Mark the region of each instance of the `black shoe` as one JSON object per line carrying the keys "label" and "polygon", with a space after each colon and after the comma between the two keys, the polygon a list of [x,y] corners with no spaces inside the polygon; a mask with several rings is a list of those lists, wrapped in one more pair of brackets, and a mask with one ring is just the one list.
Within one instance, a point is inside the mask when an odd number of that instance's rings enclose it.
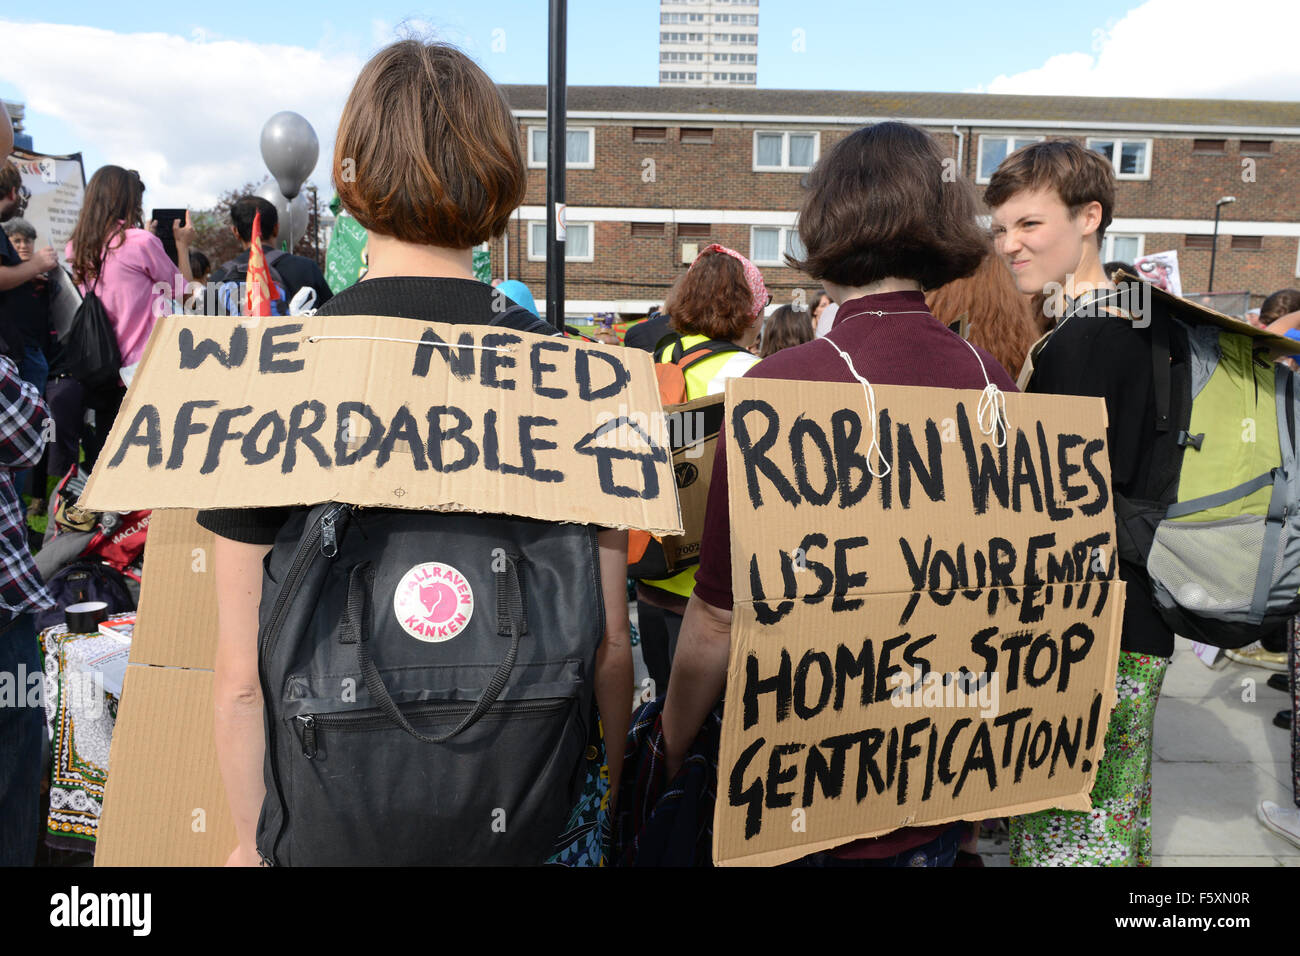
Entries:
{"label": "black shoe", "polygon": [[1287,674],[1283,673],[1277,673],[1269,676],[1265,684],[1270,688],[1285,693],[1290,693],[1290,682]]}
{"label": "black shoe", "polygon": [[1273,720],[1274,725],[1289,732],[1292,728],[1292,710],[1284,710],[1277,713]]}

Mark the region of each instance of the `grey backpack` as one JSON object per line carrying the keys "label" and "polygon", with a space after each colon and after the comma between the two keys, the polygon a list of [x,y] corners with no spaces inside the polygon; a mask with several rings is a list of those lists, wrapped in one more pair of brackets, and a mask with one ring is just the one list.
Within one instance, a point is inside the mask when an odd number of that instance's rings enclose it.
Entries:
{"label": "grey backpack", "polygon": [[267,794],[257,828],[257,849],[265,862],[280,865],[538,865],[549,856],[581,791],[593,702],[594,653],[604,631],[596,532],[593,527],[484,515],[359,508],[331,502],[297,512],[282,529],[265,566],[259,637],[259,668],[265,705]]}

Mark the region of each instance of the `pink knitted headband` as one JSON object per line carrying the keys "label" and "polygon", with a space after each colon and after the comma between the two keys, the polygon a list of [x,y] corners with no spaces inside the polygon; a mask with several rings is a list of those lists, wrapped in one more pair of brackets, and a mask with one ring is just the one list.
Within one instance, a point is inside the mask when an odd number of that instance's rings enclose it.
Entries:
{"label": "pink knitted headband", "polygon": [[770,297],[759,269],[747,258],[735,251],[719,244],[713,243],[704,248],[698,255],[695,261],[696,264],[706,255],[712,253],[723,253],[736,259],[741,265],[752,296],[751,312],[756,318],[768,303]]}

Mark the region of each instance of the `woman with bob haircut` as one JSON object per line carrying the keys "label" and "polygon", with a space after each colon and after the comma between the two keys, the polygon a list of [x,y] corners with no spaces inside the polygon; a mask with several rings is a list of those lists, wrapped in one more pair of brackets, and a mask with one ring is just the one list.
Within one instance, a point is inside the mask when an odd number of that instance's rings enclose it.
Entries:
{"label": "woman with bob haircut", "polygon": [[[501,92],[475,63],[451,45],[405,40],[382,49],[362,69],[340,117],[333,162],[333,179],[343,207],[369,231],[369,269],[362,280],[334,296],[321,314],[391,316],[426,321],[499,326],[552,335],[553,329],[521,308],[502,313],[490,287],[473,279],[472,247],[502,233],[526,192],[526,173],[516,124]],[[204,511],[199,522],[217,534],[214,555],[219,614],[214,690],[217,751],[238,840],[227,865],[258,865],[257,821],[268,792],[263,779],[265,736],[257,641],[263,562],[291,508]],[[606,621],[592,676],[606,737],[620,743],[627,732],[632,685],[632,663],[626,592],[626,532],[599,531],[598,558]],[[493,839],[506,841],[483,824],[483,860],[491,862]],[[616,775],[621,767],[622,743],[608,748],[608,765]],[[448,859],[427,862],[453,864],[469,861]],[[439,780],[429,779],[429,788],[436,794]]]}
{"label": "woman with bob haircut", "polygon": [[811,341],[814,337],[812,325],[809,320],[807,308],[800,308],[787,304],[779,307],[767,318],[761,339],[760,358],[766,358],[785,349]]}
{"label": "woman with bob haircut", "polygon": [[[656,362],[682,361],[687,401],[724,392],[726,379],[741,376],[759,360],[749,351],[761,325],[762,311],[770,300],[761,273],[749,260],[733,250],[715,243],[704,248],[672,288],[664,306],[676,335],[656,353]],[[671,663],[686,606],[695,582],[694,565],[664,579],[639,580],[637,588],[638,622],[645,664],[658,694],[668,685]]]}
{"label": "woman with bob haircut", "polygon": [[[967,181],[943,182],[944,156],[926,132],[900,122],[885,122],[857,130],[833,146],[812,171],[797,221],[806,256],[789,262],[820,281],[839,308],[831,331],[822,339],[783,350],[759,362],[747,376],[770,379],[856,383],[847,361],[870,383],[982,390],[991,382],[1008,393],[1016,389],[1010,377],[987,352],[968,344],[935,318],[926,305],[924,292],[973,273],[987,253],[987,237],[977,224],[974,193]],[[719,437],[694,593],[689,602],[662,716],[666,771],[672,778],[725,687],[733,603],[725,434]],[[821,866],[947,866],[954,862],[962,824],[900,829],[878,839],[859,841],[802,859],[801,864]]]}

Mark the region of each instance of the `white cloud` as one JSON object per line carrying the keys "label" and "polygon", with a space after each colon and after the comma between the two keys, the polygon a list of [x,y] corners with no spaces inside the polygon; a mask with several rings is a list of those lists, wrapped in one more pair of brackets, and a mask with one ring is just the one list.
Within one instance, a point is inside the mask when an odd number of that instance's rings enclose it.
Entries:
{"label": "white cloud", "polygon": [[149,190],[148,203],[153,206],[210,206],[221,192],[268,176],[259,151],[259,133],[267,118],[284,108],[303,114],[315,128],[322,150],[312,181],[327,191],[333,143],[339,114],[364,59],[356,51],[314,50],[295,46],[213,38],[197,30],[190,38],[160,33],[125,34],[89,27],[0,21],[0,35],[5,37],[4,73],[25,98],[29,115],[42,114],[61,120],[81,139],[82,148],[93,148],[108,162],[139,170]]}
{"label": "white cloud", "polygon": [[1283,100],[1300,100],[1300,58],[1295,55],[1295,42],[1300,33],[1300,4],[1293,0],[1253,0],[1225,5],[1222,0],[1148,0],[1130,11],[1108,28],[1095,30],[1091,53],[1067,53],[1051,56],[1040,67],[1011,75],[1000,75],[980,87],[979,92],[1025,94]]}

